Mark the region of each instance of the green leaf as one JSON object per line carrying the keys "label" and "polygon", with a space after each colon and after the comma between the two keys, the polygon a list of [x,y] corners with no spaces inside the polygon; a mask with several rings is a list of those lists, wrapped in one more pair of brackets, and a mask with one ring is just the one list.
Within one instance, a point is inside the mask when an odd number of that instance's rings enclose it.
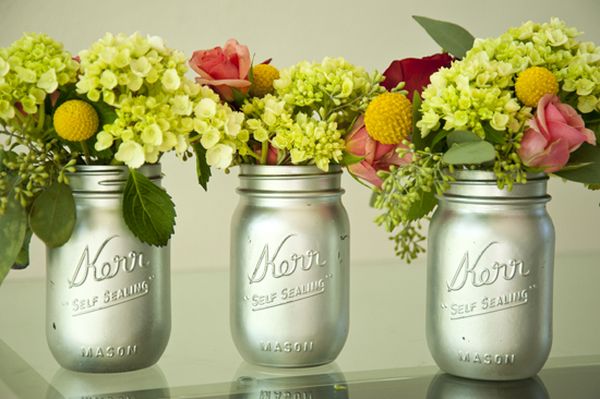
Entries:
{"label": "green leaf", "polygon": [[421,191],[419,201],[414,202],[409,209],[407,213],[409,220],[416,220],[420,219],[425,216],[433,210],[437,204],[437,200],[433,191],[425,192]]}
{"label": "green leaf", "polygon": [[476,134],[474,132],[462,130],[456,130],[448,133],[447,138],[447,143],[450,148],[453,144],[457,144],[469,142],[478,142],[483,140]]}
{"label": "green leaf", "polygon": [[20,251],[18,255],[13,264],[12,269],[24,269],[28,266],[30,261],[29,256],[29,248],[32,235],[32,231],[28,228],[27,228],[24,240]]}
{"label": "green leaf", "polygon": [[440,143],[441,143],[444,138],[446,138],[449,132],[445,130],[442,130],[437,132],[433,138],[431,145],[431,149],[435,152],[436,146]]}
{"label": "green leaf", "polygon": [[350,153],[346,151],[344,151],[342,155],[341,165],[346,166],[352,165],[360,162],[365,159],[363,158],[365,157],[358,156]]}
{"label": "green leaf", "polygon": [[424,28],[434,41],[440,45],[443,49],[456,57],[460,59],[464,58],[466,52],[472,48],[475,39],[468,31],[456,24],[444,21],[429,18],[421,16],[413,16],[414,19]]}
{"label": "green leaf", "polygon": [[244,93],[238,89],[233,87],[231,87],[232,92],[233,96],[233,101],[234,105],[238,108],[240,108],[243,104],[248,95]]}
{"label": "green leaf", "polygon": [[496,155],[494,147],[491,143],[481,140],[477,142],[472,142],[456,143],[444,154],[442,159],[444,163],[456,165],[459,164],[479,164],[495,160],[495,155]]}
{"label": "green leaf", "polygon": [[505,132],[499,131],[498,131],[493,128],[488,124],[484,124],[485,138],[485,140],[494,144],[501,144],[505,143],[506,139],[506,137]]}
{"label": "green leaf", "polygon": [[151,182],[148,178],[136,170],[130,169],[128,178],[124,192],[123,203],[123,216],[126,223],[134,235],[143,242],[155,246],[165,246],[174,232],[175,218],[176,214],[174,206],[170,196],[160,187]]}
{"label": "green leaf", "polygon": [[100,129],[102,129],[102,126],[113,123],[117,118],[117,114],[115,108],[107,104],[103,101],[93,102],[88,101],[94,108],[98,114],[100,123]]}
{"label": "green leaf", "polygon": [[23,244],[27,229],[27,214],[25,210],[14,197],[10,196],[8,200],[7,206],[4,214],[0,215],[0,285],[18,257]]}
{"label": "green leaf", "polygon": [[420,110],[422,102],[421,98],[418,92],[414,90],[412,100],[412,115],[413,121],[412,130],[412,134],[411,138],[416,150],[422,150],[428,146],[429,146],[433,138],[429,135],[423,138],[420,131],[417,127],[417,123],[422,117]]}
{"label": "green leaf", "polygon": [[571,154],[569,161],[569,165],[585,164],[585,165],[575,169],[564,169],[554,173],[556,175],[568,180],[588,184],[593,184],[600,183],[600,148],[586,143],[584,143],[578,150]]}
{"label": "green leaf", "polygon": [[196,156],[196,167],[198,182],[207,192],[207,188],[208,182],[211,176],[211,170],[206,160],[206,149],[202,146],[200,142],[195,142],[192,146]]}
{"label": "green leaf", "polygon": [[69,240],[75,224],[76,216],[75,205],[71,188],[67,184],[55,182],[39,194],[32,205],[29,216],[29,223],[32,231],[49,247],[59,247]]}

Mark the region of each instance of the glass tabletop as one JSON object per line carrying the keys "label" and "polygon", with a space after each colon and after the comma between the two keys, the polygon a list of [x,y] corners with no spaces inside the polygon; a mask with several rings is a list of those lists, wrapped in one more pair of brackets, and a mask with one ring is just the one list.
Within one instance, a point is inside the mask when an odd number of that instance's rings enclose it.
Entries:
{"label": "glass tabletop", "polygon": [[169,345],[157,365],[140,371],[114,374],[89,374],[72,372],[61,368],[53,359],[45,341],[45,282],[39,279],[7,281],[0,290],[0,398],[87,398],[255,398],[259,399],[384,398],[466,398],[470,397],[519,398],[591,398],[600,395],[600,314],[597,310],[597,283],[600,279],[600,252],[560,255],[555,262],[554,306],[554,340],[550,359],[537,378],[515,382],[489,383],[460,379],[440,373],[428,352],[425,337],[425,268],[423,263],[408,265],[388,262],[352,265],[351,274],[351,329],[344,349],[334,364],[306,369],[272,369],[253,366],[244,362],[237,352],[229,335],[228,314],[228,273],[224,271],[174,273],[172,280],[172,307],[173,325]]}

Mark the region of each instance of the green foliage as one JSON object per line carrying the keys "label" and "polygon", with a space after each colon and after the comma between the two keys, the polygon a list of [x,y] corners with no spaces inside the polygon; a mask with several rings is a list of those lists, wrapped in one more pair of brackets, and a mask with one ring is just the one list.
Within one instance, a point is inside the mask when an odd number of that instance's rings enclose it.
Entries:
{"label": "green foliage", "polygon": [[417,91],[414,91],[412,101],[412,117],[413,122],[411,139],[417,150],[421,150],[431,145],[432,138],[430,134],[430,136],[422,137],[420,131],[416,125],[419,120],[421,119],[422,115],[420,111],[421,103],[422,103],[420,95]]}
{"label": "green foliage", "polygon": [[496,153],[493,145],[488,142],[480,140],[481,141],[472,141],[453,144],[447,152],[443,156],[443,162],[447,164],[460,165],[481,164],[487,162],[494,161]]}
{"label": "green foliage", "polygon": [[196,158],[196,170],[197,174],[198,182],[204,189],[206,192],[207,188],[208,182],[211,176],[211,171],[206,159],[206,150],[200,142],[196,142],[192,145]]}
{"label": "green foliage", "polygon": [[22,248],[27,229],[27,215],[24,208],[12,196],[8,201],[5,211],[0,217],[0,283],[1,283],[15,262]]}
{"label": "green foliage", "polygon": [[373,201],[373,206],[384,211],[374,221],[392,234],[391,238],[394,242],[396,254],[409,263],[417,257],[424,249],[421,244],[424,239],[419,230],[420,226],[420,220],[428,215],[435,208],[437,201],[435,195],[443,193],[447,188],[453,177],[447,173],[442,161],[442,154],[421,150],[416,150],[414,144],[410,144],[407,150],[398,150],[399,156],[403,157],[409,152],[412,157],[412,163],[398,167],[393,167],[385,178],[381,187]]}
{"label": "green foliage", "polygon": [[440,45],[443,49],[457,58],[463,59],[468,50],[472,48],[475,38],[466,30],[458,25],[448,22],[429,18],[421,16],[413,16],[414,19],[424,28],[434,41]]}
{"label": "green foliage", "polygon": [[123,199],[123,216],[126,223],[135,236],[143,242],[156,246],[165,246],[174,232],[175,218],[176,214],[174,206],[170,196],[161,188],[154,184],[145,176],[136,170],[130,168],[128,180],[125,187]]}
{"label": "green foliage", "polygon": [[32,235],[31,229],[28,226],[25,236],[21,249],[11,269],[24,269],[29,266],[30,259],[29,258],[29,248]]}
{"label": "green foliage", "polygon": [[344,150],[340,164],[346,166],[352,165],[360,162],[365,159],[364,158],[364,157],[354,155]]}
{"label": "green foliage", "polygon": [[494,144],[502,144],[506,142],[506,136],[505,132],[499,131],[492,128],[489,124],[488,124],[483,125],[483,126],[485,133],[485,140]]}
{"label": "green foliage", "polygon": [[457,144],[471,142],[479,142],[483,140],[476,134],[470,131],[460,130],[454,130],[456,131],[449,132],[447,136],[447,143],[450,148],[453,144]]}
{"label": "green foliage", "polygon": [[569,164],[582,164],[583,166],[576,168],[564,169],[555,173],[556,175],[569,180],[586,184],[596,184],[600,183],[600,149],[598,146],[594,146],[584,143],[578,150],[571,154],[569,161]]}
{"label": "green foliage", "polygon": [[33,232],[49,247],[59,247],[69,240],[75,224],[76,216],[75,205],[71,188],[67,184],[55,182],[39,194],[33,203],[29,216],[29,224]]}

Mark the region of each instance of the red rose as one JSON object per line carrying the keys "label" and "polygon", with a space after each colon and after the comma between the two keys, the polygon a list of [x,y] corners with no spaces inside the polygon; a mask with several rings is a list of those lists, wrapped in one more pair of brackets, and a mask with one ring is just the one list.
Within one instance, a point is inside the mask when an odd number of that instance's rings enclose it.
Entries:
{"label": "red rose", "polygon": [[404,89],[408,91],[408,97],[412,102],[412,96],[414,91],[421,93],[424,88],[430,83],[430,76],[443,67],[449,67],[454,58],[446,53],[442,53],[422,58],[409,58],[393,61],[383,74],[386,77],[382,84],[388,91],[396,87],[398,83],[405,82]]}

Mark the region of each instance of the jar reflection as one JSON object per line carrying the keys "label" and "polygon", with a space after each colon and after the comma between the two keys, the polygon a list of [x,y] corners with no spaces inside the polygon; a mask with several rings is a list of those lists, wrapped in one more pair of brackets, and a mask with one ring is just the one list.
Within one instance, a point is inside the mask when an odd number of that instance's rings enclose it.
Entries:
{"label": "jar reflection", "polygon": [[51,386],[46,395],[46,399],[130,399],[153,398],[170,398],[170,391],[167,379],[161,369],[157,365],[143,370],[121,373],[104,374],[75,372],[65,369],[59,369],[54,375],[51,382]]}
{"label": "jar reflection", "polygon": [[338,366],[334,363],[319,367],[300,369],[276,369],[252,365],[248,363],[242,363],[238,369],[232,381],[229,398],[236,399],[349,399],[349,390],[344,376]]}
{"label": "jar reflection", "polygon": [[543,383],[539,377],[535,377],[521,380],[497,382],[492,382],[468,379],[457,377],[447,374],[441,374],[434,377],[429,386],[427,394],[427,399],[505,399],[549,399],[550,397]]}

